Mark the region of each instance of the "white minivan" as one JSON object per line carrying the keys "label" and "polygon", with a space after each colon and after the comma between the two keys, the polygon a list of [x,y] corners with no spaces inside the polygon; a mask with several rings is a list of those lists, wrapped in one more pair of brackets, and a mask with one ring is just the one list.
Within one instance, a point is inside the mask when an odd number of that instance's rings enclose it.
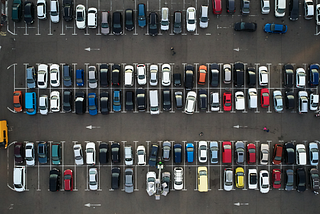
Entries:
{"label": "white minivan", "polygon": [[239,91],[235,92],[235,102],[236,110],[245,110],[245,104],[244,93],[242,91]]}
{"label": "white minivan", "polygon": [[158,97],[158,90],[150,90],[149,92],[150,108],[150,114],[159,114],[159,110]]}
{"label": "white minivan", "polygon": [[95,8],[89,8],[88,11],[88,27],[91,28],[96,28],[97,26],[97,9]]}
{"label": "white minivan", "polygon": [[257,100],[258,102],[257,90],[254,88],[249,88],[248,91],[248,105],[249,109],[253,109],[257,108]]}
{"label": "white minivan", "polygon": [[127,87],[131,87],[133,86],[133,82],[134,70],[133,66],[129,65],[126,65],[125,68],[125,86]]}
{"label": "white minivan", "polygon": [[25,177],[26,175],[25,166],[17,166],[14,168],[13,175],[13,180],[14,190],[18,192],[22,192],[25,191]]}

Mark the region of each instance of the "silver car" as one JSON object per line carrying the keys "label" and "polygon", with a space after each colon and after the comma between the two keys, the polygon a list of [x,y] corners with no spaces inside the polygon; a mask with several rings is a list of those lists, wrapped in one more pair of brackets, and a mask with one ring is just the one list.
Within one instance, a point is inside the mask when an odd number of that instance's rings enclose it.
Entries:
{"label": "silver car", "polygon": [[41,95],[39,98],[39,106],[40,114],[43,115],[47,115],[48,111],[48,96],[46,95]]}
{"label": "silver car", "polygon": [[98,177],[97,168],[90,168],[89,171],[89,189],[92,190],[97,190],[98,188]]}
{"label": "silver car", "polygon": [[233,172],[232,168],[225,168],[224,173],[224,190],[227,191],[231,191],[233,188]]}
{"label": "silver car", "polygon": [[273,91],[274,107],[276,112],[280,112],[283,111],[283,101],[282,94],[280,90],[275,90],[277,91]]}
{"label": "silver car", "polygon": [[310,142],[312,143],[309,143],[309,152],[310,164],[313,166],[317,166],[318,164],[319,157],[319,153],[318,144],[314,142]]}
{"label": "silver car", "polygon": [[162,158],[164,162],[165,161],[169,161],[170,159],[171,147],[171,143],[168,141],[164,141],[163,144],[162,148],[163,154]]}
{"label": "silver car", "polygon": [[235,144],[235,155],[236,163],[239,164],[243,164],[244,162],[245,150],[245,146],[243,142],[241,141],[237,141]]}
{"label": "silver car", "polygon": [[94,66],[89,66],[88,70],[89,78],[88,77],[89,84],[89,88],[97,88],[97,76],[96,67]]}
{"label": "silver car", "polygon": [[261,144],[261,159],[260,164],[265,165],[269,164],[268,163],[269,153],[269,145],[267,144]]}
{"label": "silver car", "polygon": [[216,164],[217,164],[219,159],[218,160],[218,156],[219,150],[218,143],[217,141],[214,141],[210,142],[210,159],[211,163]]}
{"label": "silver car", "polygon": [[156,191],[156,173],[152,171],[149,171],[146,176],[146,186],[147,186],[146,190],[149,196],[152,196]]}
{"label": "silver car", "polygon": [[124,184],[125,188],[124,191],[127,193],[132,193],[134,190],[133,170],[132,168],[127,168],[126,170],[125,168],[124,179]]}
{"label": "silver car", "polygon": [[81,144],[75,144],[73,147],[74,152],[75,164],[78,165],[83,165],[83,155],[82,148]]}
{"label": "silver car", "polygon": [[158,77],[157,79],[158,73],[158,66],[156,65],[151,65],[150,68],[150,85],[152,86],[156,86],[158,83]]}

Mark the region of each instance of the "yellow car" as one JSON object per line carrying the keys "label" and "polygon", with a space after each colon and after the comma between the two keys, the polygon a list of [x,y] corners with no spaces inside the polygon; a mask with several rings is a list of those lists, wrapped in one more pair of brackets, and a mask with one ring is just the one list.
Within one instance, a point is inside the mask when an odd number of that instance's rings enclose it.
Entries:
{"label": "yellow car", "polygon": [[207,167],[198,167],[198,191],[201,192],[208,192],[208,180],[207,171]]}
{"label": "yellow car", "polygon": [[8,145],[9,140],[8,139],[8,129],[7,122],[6,120],[2,120],[1,122],[0,120],[0,131],[2,134],[0,136],[0,149],[6,149]]}
{"label": "yellow car", "polygon": [[237,167],[235,173],[235,177],[236,187],[239,188],[244,188],[244,169],[241,167]]}

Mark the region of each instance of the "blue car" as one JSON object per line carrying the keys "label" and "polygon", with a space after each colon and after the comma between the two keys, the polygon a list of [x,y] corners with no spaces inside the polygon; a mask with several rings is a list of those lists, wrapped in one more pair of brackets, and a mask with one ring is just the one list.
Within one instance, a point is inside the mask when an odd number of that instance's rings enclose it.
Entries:
{"label": "blue car", "polygon": [[309,83],[311,87],[315,87],[319,85],[319,64],[311,64],[309,67]]}
{"label": "blue car", "polygon": [[120,92],[119,90],[115,90],[114,92],[113,101],[113,110],[116,112],[120,112],[121,110],[121,105]]}
{"label": "blue car", "polygon": [[267,23],[264,28],[264,31],[268,33],[271,33],[282,34],[287,32],[287,27],[286,25],[278,24],[271,23]]}
{"label": "blue car", "polygon": [[174,154],[174,162],[177,163],[181,163],[182,161],[182,148],[181,144],[175,144],[173,148]]}
{"label": "blue car", "polygon": [[98,109],[97,106],[97,97],[95,93],[89,93],[88,96],[88,104],[89,114],[92,115],[97,115],[98,111],[96,110]]}
{"label": "blue car", "polygon": [[82,69],[77,69],[76,72],[76,82],[77,86],[84,86],[84,70]]}
{"label": "blue car", "polygon": [[146,17],[145,8],[145,4],[141,3],[139,4],[138,5],[138,25],[141,27],[145,27],[146,25]]}
{"label": "blue car", "polygon": [[186,146],[186,162],[191,163],[194,161],[194,147],[193,143],[187,143]]}

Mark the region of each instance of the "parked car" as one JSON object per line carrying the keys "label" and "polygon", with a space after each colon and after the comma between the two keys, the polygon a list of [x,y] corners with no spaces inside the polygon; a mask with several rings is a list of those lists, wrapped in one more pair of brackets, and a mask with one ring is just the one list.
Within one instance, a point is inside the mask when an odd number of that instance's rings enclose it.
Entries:
{"label": "parked car", "polygon": [[310,109],[311,111],[315,111],[318,110],[319,100],[319,95],[317,94],[310,94]]}
{"label": "parked car", "polygon": [[233,188],[233,172],[232,168],[225,168],[224,171],[224,190],[227,191],[231,191]]}
{"label": "parked car", "polygon": [[23,110],[22,103],[22,92],[20,91],[14,91],[13,96],[13,101],[14,111],[17,112],[21,112]]}
{"label": "parked car", "polygon": [[289,142],[287,143],[285,143],[284,148],[284,155],[285,163],[288,164],[294,164],[295,162],[295,148],[293,144],[294,143]]}
{"label": "parked car", "polygon": [[176,109],[182,109],[183,107],[183,93],[180,91],[176,91],[175,93],[175,97]]}
{"label": "parked car", "polygon": [[314,191],[314,192],[319,190],[319,176],[318,169],[314,168],[310,169],[310,186],[312,191]]}
{"label": "parked car", "polygon": [[256,71],[254,67],[247,67],[247,83],[249,87],[255,87],[256,85]]}
{"label": "parked car", "polygon": [[77,69],[76,72],[76,82],[77,86],[84,86],[84,70],[82,69]]}
{"label": "parked car", "polygon": [[120,183],[120,172],[121,172],[119,167],[113,167],[111,173],[111,188],[114,189],[119,189]]}
{"label": "parked car", "polygon": [[275,90],[274,92],[273,90],[273,95],[274,107],[276,112],[282,112],[283,110],[283,101],[282,94],[280,90]]}
{"label": "parked car", "polygon": [[261,106],[262,108],[266,108],[269,107],[270,103],[270,97],[269,90],[267,88],[263,88],[263,90],[262,88],[260,93],[261,97]]}
{"label": "parked car", "polygon": [[66,90],[64,91],[63,92],[63,111],[66,112],[70,112],[74,109],[72,108],[73,106],[72,107],[73,100],[73,96],[71,91],[70,90]]}
{"label": "parked car", "polygon": [[104,142],[101,142],[99,146],[99,160],[100,164],[104,164],[108,163],[109,151],[109,147],[108,143]]}
{"label": "parked car", "polygon": [[192,32],[196,30],[196,9],[193,7],[188,7],[186,11],[186,25],[187,31]]}
{"label": "parked car", "polygon": [[145,27],[146,25],[146,12],[145,5],[144,3],[140,3],[139,5],[138,3],[138,23],[139,27]]}
{"label": "parked car", "polygon": [[108,11],[104,11],[102,12],[101,13],[101,34],[106,35],[108,35],[111,31],[111,25],[110,16],[111,16],[109,12]]}
{"label": "parked car", "polygon": [[211,111],[219,111],[220,109],[220,102],[219,93],[217,92],[213,93],[212,91],[210,94],[210,107]]}
{"label": "parked car", "polygon": [[[47,18],[46,15],[46,1],[44,0],[37,0],[37,15],[38,19],[42,20]],[[16,15],[17,13],[20,15],[20,19],[21,19],[21,15],[20,13],[22,12],[18,11],[15,10],[21,10],[21,0],[20,3],[19,7],[15,4],[20,1],[13,1],[12,16],[12,17],[16,17],[15,13]],[[19,8],[14,8],[17,7]],[[14,19],[13,21],[15,21]]]}
{"label": "parked car", "polygon": [[272,179],[273,187],[274,189],[278,189],[281,188],[281,173],[280,169],[273,169],[272,172]]}
{"label": "parked car", "polygon": [[174,34],[178,34],[182,33],[182,15],[181,11],[175,11],[174,13],[174,17],[173,32]]}
{"label": "parked car", "polygon": [[191,65],[187,65],[185,68],[185,86],[186,90],[192,90],[194,81],[193,79],[194,71],[194,67]]}
{"label": "parked car", "polygon": [[264,14],[269,14],[270,10],[270,1],[268,0],[261,0],[261,13]]}
{"label": "parked car", "polygon": [[48,146],[47,142],[41,141],[38,144],[38,149],[37,147],[38,155],[38,162],[41,164],[47,164],[49,159],[48,154]]}
{"label": "parked car", "polygon": [[306,173],[304,168],[298,168],[296,171],[296,188],[297,192],[304,192],[306,189]]}
{"label": "parked car", "polygon": [[122,15],[121,12],[116,11],[118,12],[113,12],[112,22],[112,26],[113,34],[116,35],[121,35],[123,32],[123,28],[122,23],[123,23],[122,19]]}
{"label": "parked car", "polygon": [[126,30],[131,31],[134,29],[134,13],[132,9],[126,9],[125,12],[125,26]]}
{"label": "parked car", "polygon": [[183,168],[181,167],[175,167],[174,170],[174,189],[177,190],[182,190],[183,188]]}
{"label": "parked car", "polygon": [[162,98],[163,96],[163,110],[166,111],[170,111],[171,109],[171,91],[168,89],[166,89],[162,91],[163,95]]}
{"label": "parked car", "polygon": [[94,66],[89,66],[88,71],[88,76],[89,88],[97,88],[98,83],[97,78],[97,74],[96,67]]}
{"label": "parked car", "polygon": [[207,99],[208,101],[207,96],[207,91],[203,89],[199,90],[199,109],[201,110],[205,110],[203,111],[207,110],[207,103],[208,103]]}
{"label": "parked car", "polygon": [[169,194],[170,189],[170,185],[171,181],[170,176],[170,172],[164,172],[162,173],[161,182],[162,192],[160,193],[164,196],[167,196],[168,192]]}
{"label": "parked car", "polygon": [[32,142],[28,142],[27,144],[26,142],[25,149],[25,153],[26,165],[30,166],[34,166],[35,164],[35,152],[34,143]]}
{"label": "parked car", "polygon": [[59,91],[52,91],[50,94],[50,108],[51,112],[59,112],[60,110],[60,95]]}
{"label": "parked car", "polygon": [[294,67],[290,64],[285,64],[283,67],[283,85],[288,88],[292,88],[294,84]]}
{"label": "parked car", "polygon": [[232,151],[231,142],[227,141],[226,141],[222,143],[222,162],[225,163],[231,163],[232,161]]}
{"label": "parked car", "polygon": [[77,114],[81,114],[81,115],[85,113],[86,109],[85,93],[82,91],[78,91],[76,92],[75,101],[75,113]]}
{"label": "parked car", "polygon": [[114,143],[111,143],[111,157],[113,165],[115,163],[120,163],[121,158],[120,157],[120,144],[116,142],[112,142]]}
{"label": "parked car", "polygon": [[224,92],[223,97],[223,110],[226,111],[231,111],[232,109],[232,100],[231,96],[232,96],[230,92]]}
{"label": "parked car", "polygon": [[141,146],[138,146],[136,150],[137,152],[137,164],[140,165],[146,165],[146,156],[145,147],[143,145],[139,145]]}
{"label": "parked car", "polygon": [[78,165],[83,165],[83,155],[82,148],[81,144],[74,144],[73,148],[74,154],[75,164]]}
{"label": "parked car", "polygon": [[151,147],[150,153],[149,156],[149,166],[151,166],[155,167],[156,165],[157,160],[158,156],[158,145],[153,144]]}
{"label": "parked car", "polygon": [[315,166],[317,166],[319,161],[319,154],[318,143],[316,142],[310,142],[309,145],[309,157],[310,165]]}
{"label": "parked car", "polygon": [[[26,24],[33,24],[34,22],[34,3],[32,2],[28,2],[28,1],[24,3],[24,20]],[[19,21],[19,18],[18,19]]]}
{"label": "parked car", "polygon": [[133,193],[134,189],[134,176],[133,169],[131,168],[126,168],[124,174],[124,191],[127,193]]}
{"label": "parked car", "polygon": [[255,144],[251,143],[250,143],[248,144],[247,145],[247,163],[250,164],[254,164],[256,161],[256,148]]}
{"label": "parked car", "polygon": [[72,21],[73,19],[73,10],[74,6],[73,4],[73,0],[63,0],[63,17],[66,22]]}
{"label": "parked car", "polygon": [[290,191],[293,190],[294,180],[294,173],[292,169],[287,169],[286,172],[285,185],[285,189],[286,191]]}
{"label": "parked car", "polygon": [[239,188],[244,188],[244,177],[245,175],[243,167],[237,167],[235,171],[235,179],[236,187]]}
{"label": "parked car", "polygon": [[258,182],[258,178],[257,171],[256,169],[248,169],[248,188],[251,189],[257,189],[258,185],[257,186]]}
{"label": "parked car", "polygon": [[224,73],[223,78],[223,82],[226,84],[230,84],[231,82],[231,75],[232,77],[231,70],[231,65],[229,64],[224,64],[223,67],[223,75]]}
{"label": "parked car", "polygon": [[266,170],[260,170],[260,174],[259,172],[260,178],[260,192],[263,193],[268,193],[269,191],[269,172]]}
{"label": "parked car", "polygon": [[60,14],[59,7],[59,1],[57,0],[50,0],[50,18],[53,23],[58,23],[60,19],[59,18],[59,12]]}
{"label": "parked car", "polygon": [[170,86],[171,82],[171,66],[168,64],[164,64],[161,66],[162,70],[162,85],[165,86]]}
{"label": "parked car", "polygon": [[65,87],[71,87],[72,85],[73,76],[72,73],[72,67],[66,64],[67,65],[63,65],[63,83]]}
{"label": "parked car", "polygon": [[100,86],[103,87],[108,87],[109,85],[109,66],[106,64],[101,64],[100,67]]}
{"label": "parked car", "polygon": [[146,175],[146,188],[147,186],[146,190],[149,196],[151,196],[156,193],[156,173],[152,171],[148,171]]}
{"label": "parked car", "polygon": [[177,144],[179,143],[175,144],[174,144],[173,148],[174,158],[174,163],[181,163],[182,161],[182,148],[181,144]]}
{"label": "parked car", "polygon": [[302,68],[297,68],[296,71],[296,87],[299,88],[304,88],[306,85],[306,73],[304,69]]}
{"label": "parked car", "polygon": [[187,95],[185,107],[185,113],[188,114],[193,114],[194,112],[196,102],[197,94],[193,91],[189,91]]}
{"label": "parked car", "polygon": [[222,1],[220,0],[212,0],[213,14],[221,14],[222,12]]}
{"label": "parked car", "polygon": [[299,16],[299,0],[290,0],[289,3],[289,18],[291,21],[295,21],[298,20]]}
{"label": "parked car", "polygon": [[137,67],[137,81],[139,85],[145,85],[146,83],[146,69],[144,64],[138,64]]}
{"label": "parked car", "polygon": [[305,91],[299,91],[298,94],[298,110],[299,114],[303,114],[308,112],[308,93]]}
{"label": "parked car", "polygon": [[95,165],[96,161],[96,156],[95,143],[91,142],[88,142],[86,145],[86,163],[89,165]]}
{"label": "parked car", "polygon": [[145,111],[146,107],[146,98],[145,89],[137,89],[136,94],[136,99],[137,107],[138,111]]}
{"label": "parked car", "polygon": [[260,153],[261,157],[260,160],[260,164],[265,165],[269,164],[268,163],[269,157],[269,145],[267,144],[261,144],[260,147]]}
{"label": "parked car", "polygon": [[269,74],[268,70],[266,66],[260,66],[259,69],[259,85],[262,86],[267,86],[269,82]]}
{"label": "parked car", "polygon": [[109,113],[109,93],[107,92],[101,92],[100,95],[100,110],[101,114],[105,115]]}
{"label": "parked car", "polygon": [[149,15],[149,34],[150,36],[154,36],[158,35],[159,29],[157,28],[159,28],[158,24],[159,25],[158,17],[157,13],[153,12],[152,11]]}
{"label": "parked car", "polygon": [[62,146],[60,142],[53,142],[51,146],[51,156],[52,164],[56,165],[60,165],[62,161]]}
{"label": "parked car", "polygon": [[11,17],[12,21],[16,22],[20,22],[22,17],[22,1],[20,0],[15,0],[12,2],[12,6]]}
{"label": "parked car", "polygon": [[171,152],[171,143],[168,141],[164,141],[162,147],[162,160],[164,161],[168,161],[170,160]]}
{"label": "parked car", "polygon": [[38,64],[37,80],[37,82],[38,88],[43,89],[47,88],[47,80],[48,70],[48,66],[44,64],[40,64],[39,66]]}
{"label": "parked car", "polygon": [[198,75],[198,84],[201,85],[205,85],[206,80],[207,66],[205,65],[201,65],[199,66]]}
{"label": "parked car", "polygon": [[116,64],[115,63],[112,67],[112,86],[120,86],[120,75],[121,69],[120,65]]}
{"label": "parked car", "polygon": [[191,163],[194,161],[194,147],[193,143],[187,143],[186,146],[186,162]]}
{"label": "parked car", "polygon": [[122,111],[121,110],[121,99],[120,92],[119,90],[115,90],[113,94],[113,111],[118,112]]}
{"label": "parked car", "polygon": [[212,87],[216,87],[219,86],[219,78],[220,68],[218,64],[210,64],[210,66],[211,80],[210,84]]}
{"label": "parked car", "polygon": [[210,162],[214,164],[217,164],[219,159],[219,151],[218,142],[216,141],[212,141],[209,143],[210,157]]}
{"label": "parked car", "polygon": [[67,191],[73,191],[73,171],[70,169],[66,169],[64,172],[64,190]]}
{"label": "parked car", "polygon": [[98,172],[97,168],[90,168],[89,171],[89,189],[92,190],[97,190],[98,188]]}
{"label": "parked car", "polygon": [[235,0],[227,0],[226,3],[226,10],[228,14],[234,14],[236,10],[236,7]]}
{"label": "parked car", "polygon": [[304,144],[296,144],[296,164],[299,165],[306,165],[307,161],[307,156],[305,146]]}
{"label": "parked car", "polygon": [[85,6],[80,4],[78,6],[77,4],[76,11],[76,25],[78,29],[85,29],[86,27],[86,15]]}
{"label": "parked car", "polygon": [[15,142],[14,146],[14,150],[15,164],[23,164],[24,162],[25,155],[25,151],[24,144],[20,142]]}
{"label": "parked car", "polygon": [[207,162],[207,142],[205,141],[199,141],[198,148],[198,158],[200,163],[204,163]]}
{"label": "parked car", "polygon": [[242,164],[244,163],[245,151],[245,147],[243,142],[241,141],[237,141],[235,144],[235,160],[236,164]]}
{"label": "parked car", "polygon": [[319,71],[320,67],[319,64],[311,64],[309,67],[309,83],[310,87],[315,87],[319,85]]}
{"label": "parked car", "polygon": [[60,170],[56,168],[52,168],[54,169],[50,170],[49,179],[49,189],[52,193],[53,192],[59,191],[60,187]]}
{"label": "parked car", "polygon": [[27,66],[26,73],[26,78],[27,88],[35,88],[36,86],[37,77],[36,74],[35,67],[31,66],[29,66],[28,68]]}

